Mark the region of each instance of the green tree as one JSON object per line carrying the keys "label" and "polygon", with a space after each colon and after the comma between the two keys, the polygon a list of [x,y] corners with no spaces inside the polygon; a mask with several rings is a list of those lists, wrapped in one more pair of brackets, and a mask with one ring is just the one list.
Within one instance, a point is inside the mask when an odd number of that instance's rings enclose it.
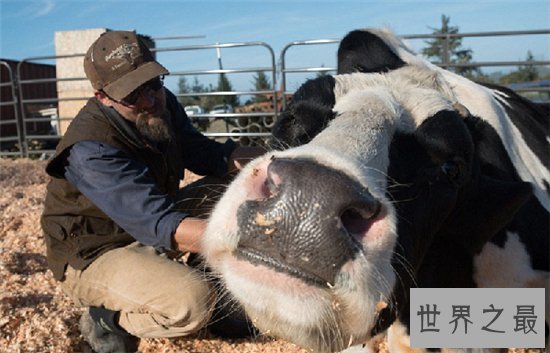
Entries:
{"label": "green tree", "polygon": [[[194,96],[196,104],[208,110],[216,103],[213,96],[203,95]],[[200,82],[195,75],[192,87],[191,85],[192,92],[201,93],[207,93],[213,91],[212,86],[206,87]]]}
{"label": "green tree", "polygon": [[[178,84],[179,92],[180,94],[184,94],[192,92],[191,88],[189,86],[185,77],[181,76],[179,79]],[[194,105],[196,104],[194,98],[190,96],[181,96],[177,98],[179,102],[182,106]]]}
{"label": "green tree", "polygon": [[195,75],[194,80],[192,86],[191,85],[192,92],[206,92],[208,91],[204,86],[198,79]]}
{"label": "green tree", "polygon": [[[257,71],[255,76],[253,78],[254,91],[268,91],[272,90],[272,86],[269,79],[266,74],[262,71]],[[251,102],[256,103],[264,102],[268,100],[265,94],[256,94],[251,100]]]}
{"label": "green tree", "polygon": [[[228,104],[234,107],[239,105],[239,100],[237,96],[233,95],[229,96],[228,94],[223,96],[218,96],[213,100],[218,104]],[[233,90],[232,86],[230,82],[224,73],[219,75],[218,82],[216,89],[216,91],[228,92]]]}
{"label": "green tree", "polygon": [[[462,38],[453,36],[449,37],[447,51],[445,49],[445,38],[441,37],[434,38],[426,41],[427,47],[422,50],[422,54],[429,58],[438,59],[442,64],[446,61],[455,64],[466,64],[471,62],[473,57],[473,50],[462,48]],[[450,26],[450,17],[442,15],[441,20],[442,21],[441,28],[428,27],[433,31],[432,33],[437,35],[458,34],[459,30],[459,26]],[[480,69],[476,67],[454,67],[449,69],[462,75],[472,78],[482,75]]]}
{"label": "green tree", "polygon": [[518,70],[509,73],[500,78],[500,84],[506,84],[522,82],[528,82],[535,81],[540,79],[538,70],[531,62],[535,61],[532,52],[528,51],[526,59],[526,65],[522,65],[518,67]]}
{"label": "green tree", "polygon": [[[186,77],[180,77],[178,85],[180,94],[187,93],[206,93],[210,92],[214,90],[211,85],[209,87],[205,87],[204,84],[200,83],[197,77],[195,76],[191,85],[188,83]],[[183,96],[178,98],[179,102],[184,106],[191,105],[198,105],[202,107],[207,110],[217,103],[214,96],[201,95],[199,94],[195,96]]]}

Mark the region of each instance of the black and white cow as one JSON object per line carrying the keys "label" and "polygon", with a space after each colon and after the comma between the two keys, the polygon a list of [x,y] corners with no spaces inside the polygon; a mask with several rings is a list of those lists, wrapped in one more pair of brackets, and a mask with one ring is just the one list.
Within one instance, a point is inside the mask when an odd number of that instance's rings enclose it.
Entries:
{"label": "black and white cow", "polygon": [[411,52],[389,31],[353,31],[342,40],[338,54],[340,75],[322,77],[306,82],[296,93],[291,104],[276,123],[273,134],[282,150],[271,152],[249,163],[232,183],[212,213],[203,244],[205,259],[222,277],[229,291],[244,307],[255,325],[265,333],[283,338],[318,352],[337,352],[354,345],[363,344],[387,329],[390,352],[407,351],[408,297],[410,287],[543,287],[549,293],[550,175],[548,164],[548,123],[530,103],[505,89],[481,86],[428,63]]}

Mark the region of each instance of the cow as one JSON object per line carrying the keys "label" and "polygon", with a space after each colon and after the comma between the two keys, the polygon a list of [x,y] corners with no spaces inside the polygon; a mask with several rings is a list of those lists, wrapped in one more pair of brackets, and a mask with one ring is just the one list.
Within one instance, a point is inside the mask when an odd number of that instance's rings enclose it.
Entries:
{"label": "cow", "polygon": [[247,164],[229,186],[211,214],[202,246],[206,261],[222,279],[228,291],[241,303],[255,326],[267,334],[280,337],[317,352],[338,352],[355,345],[366,345],[386,333],[390,352],[409,352],[409,289],[415,287],[540,287],[546,289],[546,318],[550,317],[548,301],[549,288],[550,180],[548,161],[548,122],[531,103],[505,88],[479,84],[432,65],[406,47],[397,37],[387,30],[357,30],[342,38],[338,52],[338,74],[309,80],[297,90],[289,107],[281,114],[272,131],[275,149]]}

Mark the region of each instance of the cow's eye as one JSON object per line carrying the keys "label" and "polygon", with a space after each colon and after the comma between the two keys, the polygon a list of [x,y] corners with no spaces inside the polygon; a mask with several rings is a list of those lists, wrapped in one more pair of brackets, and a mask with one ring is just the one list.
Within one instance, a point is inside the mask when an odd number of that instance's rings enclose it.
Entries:
{"label": "cow's eye", "polygon": [[458,181],[461,175],[462,171],[462,167],[460,162],[454,161],[450,160],[452,161],[446,161],[441,167],[441,168],[443,172],[451,181],[456,182]]}

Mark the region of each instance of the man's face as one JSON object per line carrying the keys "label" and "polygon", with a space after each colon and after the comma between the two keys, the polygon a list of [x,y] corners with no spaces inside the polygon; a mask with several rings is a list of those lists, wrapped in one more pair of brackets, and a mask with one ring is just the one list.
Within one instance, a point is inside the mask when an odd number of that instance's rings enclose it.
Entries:
{"label": "man's face", "polygon": [[160,76],[143,84],[126,97],[119,101],[111,98],[101,91],[96,92],[96,96],[104,105],[112,107],[126,119],[135,123],[139,131],[146,137],[157,142],[163,142],[169,139],[169,135],[168,128],[163,116],[166,112],[166,95]]}
{"label": "man's face", "polygon": [[135,122],[140,114],[147,114],[153,116],[161,116],[166,108],[166,98],[162,80],[159,76],[146,82],[134,90],[127,96],[120,100],[116,100],[104,94],[112,104],[109,105],[112,106],[122,115],[129,120]]}

